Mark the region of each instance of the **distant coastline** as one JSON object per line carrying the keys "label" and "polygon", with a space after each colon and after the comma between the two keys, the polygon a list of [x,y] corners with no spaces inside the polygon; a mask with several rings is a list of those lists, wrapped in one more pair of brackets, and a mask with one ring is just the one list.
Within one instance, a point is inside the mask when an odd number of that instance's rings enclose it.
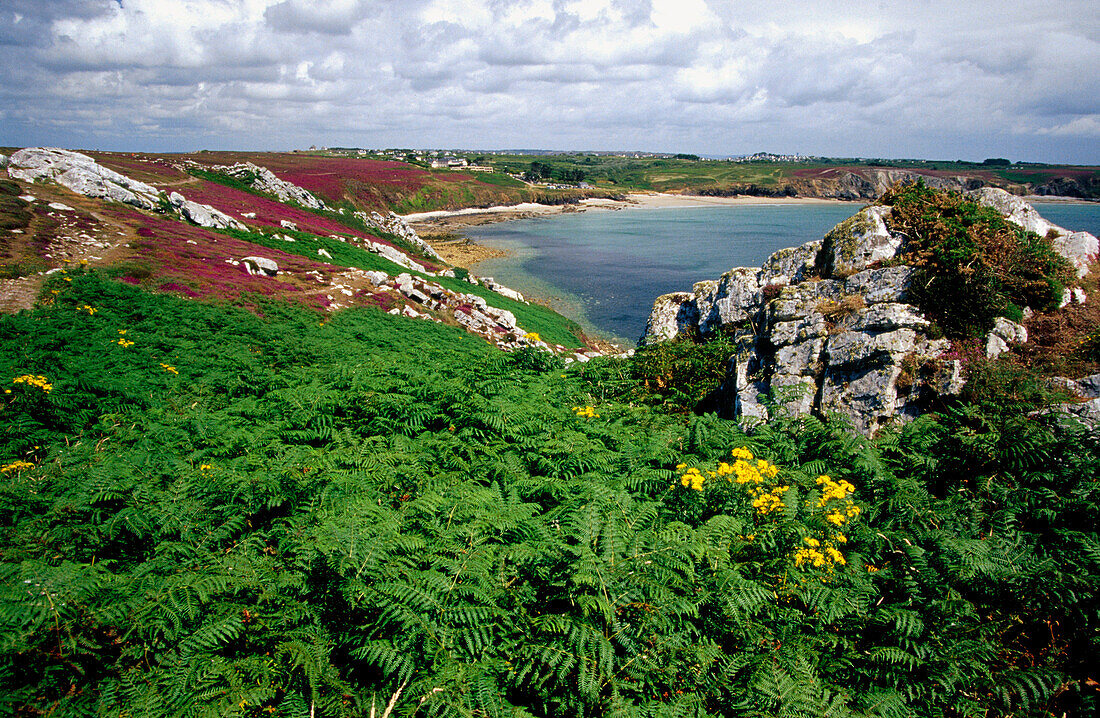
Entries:
{"label": "distant coastline", "polygon": [[[462,235],[462,230],[471,227],[537,217],[544,217],[597,210],[612,211],[631,209],[652,209],[763,205],[865,205],[867,200],[848,200],[812,197],[784,197],[778,198],[743,195],[724,197],[648,192],[627,193],[622,200],[596,198],[584,199],[574,204],[550,205],[533,203],[453,210],[445,210],[407,214],[402,217],[438,251],[445,260],[456,265],[471,268],[485,260],[507,256],[508,252],[482,245]],[[1023,198],[1029,202],[1068,204],[1095,204],[1095,202],[1073,197],[1038,195],[1031,195]]]}

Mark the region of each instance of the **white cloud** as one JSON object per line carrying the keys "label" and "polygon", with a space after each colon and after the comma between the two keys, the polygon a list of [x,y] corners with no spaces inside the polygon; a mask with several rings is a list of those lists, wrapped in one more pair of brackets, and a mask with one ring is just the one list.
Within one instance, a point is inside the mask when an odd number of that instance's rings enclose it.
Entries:
{"label": "white cloud", "polygon": [[1095,129],[1100,106],[1100,19],[1086,0],[1052,3],[1028,0],[992,7],[982,2],[863,0],[824,0],[795,7],[788,3],[736,3],[714,0],[128,0],[120,5],[96,0],[6,0],[12,10],[0,14],[0,94],[2,142],[104,143],[146,149],[188,148],[216,134],[225,146],[279,147],[278,143],[375,144],[619,148],[626,146],[725,154],[765,149],[887,156],[943,156],[940,152],[986,154],[999,142],[1060,155],[1022,158],[1100,161]]}

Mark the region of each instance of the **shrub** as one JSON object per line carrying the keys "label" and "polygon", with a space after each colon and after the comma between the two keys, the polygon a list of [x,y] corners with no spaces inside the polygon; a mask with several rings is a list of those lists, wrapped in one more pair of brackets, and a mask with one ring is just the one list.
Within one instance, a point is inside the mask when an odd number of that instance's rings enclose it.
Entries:
{"label": "shrub", "polygon": [[651,344],[638,348],[631,366],[632,376],[638,383],[635,392],[638,397],[648,402],[660,403],[677,412],[692,411],[705,408],[713,411],[718,409],[716,402],[718,390],[725,379],[729,361],[735,350],[735,344],[721,336],[717,336],[699,344],[689,338],[678,338],[674,341]]}
{"label": "shrub", "polygon": [[932,189],[919,182],[897,186],[885,192],[880,202],[893,207],[888,219],[891,231],[906,236],[903,259],[918,269],[909,289],[913,301],[941,327],[948,338],[957,339],[982,335],[992,327],[994,319],[1007,313],[1019,316],[1019,307],[1026,306],[1039,310],[1051,308],[1060,301],[1063,287],[1074,281],[1075,275],[1069,262],[1056,253],[1050,241],[1009,222],[997,211],[968,200],[961,195]]}

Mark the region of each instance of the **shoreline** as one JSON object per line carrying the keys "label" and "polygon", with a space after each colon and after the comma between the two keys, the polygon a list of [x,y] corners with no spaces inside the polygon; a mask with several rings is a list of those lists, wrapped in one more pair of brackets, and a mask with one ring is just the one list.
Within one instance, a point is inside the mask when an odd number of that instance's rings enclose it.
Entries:
{"label": "shoreline", "polygon": [[444,210],[403,215],[403,219],[449,263],[472,270],[475,265],[487,259],[506,257],[509,252],[484,246],[462,235],[461,231],[467,227],[506,222],[515,220],[591,211],[618,211],[632,209],[664,209],[751,205],[859,204],[848,200],[796,197],[773,198],[741,195],[732,197],[714,197],[660,193],[631,193],[623,200],[596,198],[584,199],[575,204],[547,205],[534,203],[454,210]]}

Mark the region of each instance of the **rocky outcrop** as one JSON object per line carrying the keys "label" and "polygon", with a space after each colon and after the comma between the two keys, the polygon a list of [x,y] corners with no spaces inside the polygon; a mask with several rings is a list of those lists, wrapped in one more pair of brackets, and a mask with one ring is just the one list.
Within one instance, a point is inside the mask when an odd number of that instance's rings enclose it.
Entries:
{"label": "rocky outcrop", "polygon": [[9,163],[9,157],[1,153],[0,154],[0,169],[6,169]]}
{"label": "rocky outcrop", "polygon": [[189,201],[177,192],[166,197],[155,187],[123,175],[99,164],[91,157],[77,152],[54,148],[27,148],[13,154],[7,169],[9,177],[27,182],[52,181],[84,196],[123,203],[146,210],[167,211],[171,208],[177,210],[183,218],[197,225],[213,228],[230,228],[244,230],[245,226],[235,219],[207,205]]}
{"label": "rocky outcrop", "polygon": [[377,212],[368,213],[359,211],[354,213],[355,217],[367,224],[385,233],[395,235],[427,256],[440,261],[444,261],[429,244],[423,240],[401,216],[391,212],[385,216]]}
{"label": "rocky outcrop", "polygon": [[255,190],[272,195],[282,202],[293,202],[311,209],[325,210],[329,209],[324,202],[307,190],[297,185],[280,179],[270,169],[248,162],[225,166],[216,166],[208,168],[234,178],[247,184]]}
{"label": "rocky outcrop", "polygon": [[155,210],[158,206],[161,192],[152,186],[125,176],[100,165],[92,158],[81,153],[55,148],[26,148],[18,151],[11,156],[7,171],[11,178],[29,182],[49,180],[60,184],[81,195],[123,203],[148,210]]}
{"label": "rocky outcrop", "polygon": [[1059,404],[1038,413],[1045,414],[1058,414],[1079,421],[1088,428],[1093,429],[1100,425],[1100,374],[1095,374],[1076,380],[1057,377],[1050,381],[1053,385],[1062,390],[1077,397],[1077,401]]}
{"label": "rocky outcrop", "polygon": [[[961,363],[949,353],[950,343],[936,335],[921,311],[906,300],[915,269],[895,262],[904,245],[904,237],[890,233],[888,206],[870,206],[835,227],[821,240],[773,253],[759,268],[735,267],[717,280],[696,283],[690,292],[670,293],[656,299],[642,339],[643,344],[673,339],[683,334],[705,339],[719,329],[733,338],[736,350],[731,358],[723,391],[726,413],[736,417],[764,419],[776,412],[845,415],[859,431],[871,435],[883,424],[911,419],[935,398],[959,393],[964,385]],[[1051,226],[1029,206],[1001,190],[981,189],[976,195],[1022,225],[1046,232]],[[987,352],[991,357],[1027,340],[1026,328],[1001,317],[987,337]],[[1085,250],[1078,257],[1085,267],[1096,258]],[[1081,246],[1094,246],[1082,237]]]}
{"label": "rocky outcrop", "polygon": [[1100,251],[1100,244],[1095,236],[1087,232],[1073,232],[1058,226],[1046,220],[1026,201],[1001,189],[987,187],[971,192],[970,196],[979,203],[997,210],[1005,215],[1006,219],[1029,231],[1045,237],[1053,234],[1053,243],[1056,250],[1073,263],[1080,278],[1085,276],[1091,263],[1095,262]]}

